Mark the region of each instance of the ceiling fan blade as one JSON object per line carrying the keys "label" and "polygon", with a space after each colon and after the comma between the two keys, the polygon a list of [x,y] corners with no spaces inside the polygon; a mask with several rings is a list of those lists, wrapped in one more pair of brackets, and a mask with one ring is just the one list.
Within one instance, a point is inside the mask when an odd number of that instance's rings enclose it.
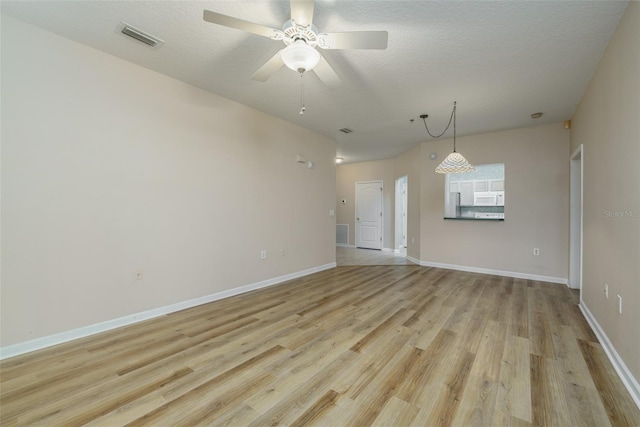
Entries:
{"label": "ceiling fan blade", "polygon": [[330,88],[335,88],[341,85],[341,81],[333,69],[324,58],[323,56],[320,56],[320,59],[318,63],[312,70],[325,85]]}
{"label": "ceiling fan blade", "polygon": [[356,32],[326,33],[318,34],[318,44],[321,48],[328,49],[387,49],[388,33],[385,31],[360,31]]}
{"label": "ceiling fan blade", "polygon": [[284,65],[280,55],[280,51],[279,51],[252,75],[251,79],[256,81],[265,82]]}
{"label": "ceiling fan blade", "polygon": [[304,26],[308,25],[312,23],[314,8],[314,0],[290,0],[291,17],[296,23]]}
{"label": "ceiling fan blade", "polygon": [[241,30],[258,35],[270,38],[278,38],[278,33],[281,33],[281,31],[247,21],[214,12],[208,10],[204,10],[203,19],[208,22],[224,26]]}

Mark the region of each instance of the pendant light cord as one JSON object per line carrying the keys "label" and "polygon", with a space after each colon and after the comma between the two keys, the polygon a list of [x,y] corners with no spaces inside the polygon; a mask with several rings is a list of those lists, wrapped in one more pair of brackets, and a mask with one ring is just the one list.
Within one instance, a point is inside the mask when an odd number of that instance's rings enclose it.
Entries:
{"label": "pendant light cord", "polygon": [[456,151],[455,148],[455,142],[456,126],[455,122],[456,110],[456,103],[454,100],[454,106],[448,123],[445,129],[439,135],[435,135],[431,133],[426,122],[426,120],[427,116],[422,117],[425,127],[429,135],[433,138],[439,138],[445,134],[450,127],[453,120],[454,128],[454,152]]}
{"label": "pendant light cord", "polygon": [[454,127],[453,134],[453,151],[455,154],[456,150],[456,103],[454,100],[454,105],[452,114],[453,116],[453,123]]}

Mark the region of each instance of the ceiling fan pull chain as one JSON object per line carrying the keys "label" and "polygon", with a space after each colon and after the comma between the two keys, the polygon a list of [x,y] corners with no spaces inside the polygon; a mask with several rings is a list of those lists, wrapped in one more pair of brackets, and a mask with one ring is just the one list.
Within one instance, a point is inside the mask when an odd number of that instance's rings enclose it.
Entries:
{"label": "ceiling fan pull chain", "polygon": [[306,108],[304,104],[304,72],[302,71],[300,72],[301,82],[301,108],[299,113],[300,115],[304,115]]}

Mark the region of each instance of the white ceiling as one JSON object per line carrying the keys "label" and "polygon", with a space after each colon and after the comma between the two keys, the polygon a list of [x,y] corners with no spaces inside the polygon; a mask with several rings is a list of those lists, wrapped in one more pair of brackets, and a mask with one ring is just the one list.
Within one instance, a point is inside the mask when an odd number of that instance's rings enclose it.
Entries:
{"label": "white ceiling", "polygon": [[[390,34],[387,50],[320,50],[343,82],[339,89],[327,89],[312,72],[305,75],[306,114],[300,117],[300,79],[297,73],[284,67],[265,83],[249,80],[252,74],[285,45],[280,42],[205,22],[202,17],[205,9],[279,29],[289,17],[289,1],[224,1],[1,1],[2,12],[90,46],[336,139],[338,155],[351,162],[395,157],[419,142],[430,140],[418,115],[425,113],[432,132],[439,132],[446,126],[453,104],[456,100],[458,136],[563,121],[570,118],[628,2],[624,1],[373,1],[317,0],[313,22],[320,32],[386,30]],[[152,49],[114,31],[122,20],[165,41],[160,49]],[[543,118],[532,121],[530,113],[543,112]],[[346,127],[354,131],[346,136],[337,130]]]}

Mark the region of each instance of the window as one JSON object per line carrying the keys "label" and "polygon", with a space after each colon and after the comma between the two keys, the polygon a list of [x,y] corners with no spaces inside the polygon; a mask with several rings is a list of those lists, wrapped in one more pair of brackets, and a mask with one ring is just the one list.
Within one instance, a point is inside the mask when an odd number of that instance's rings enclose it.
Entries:
{"label": "window", "polygon": [[445,184],[445,218],[456,219],[481,219],[504,220],[505,186],[504,163],[476,165],[476,170],[472,172],[459,173],[446,175]]}

